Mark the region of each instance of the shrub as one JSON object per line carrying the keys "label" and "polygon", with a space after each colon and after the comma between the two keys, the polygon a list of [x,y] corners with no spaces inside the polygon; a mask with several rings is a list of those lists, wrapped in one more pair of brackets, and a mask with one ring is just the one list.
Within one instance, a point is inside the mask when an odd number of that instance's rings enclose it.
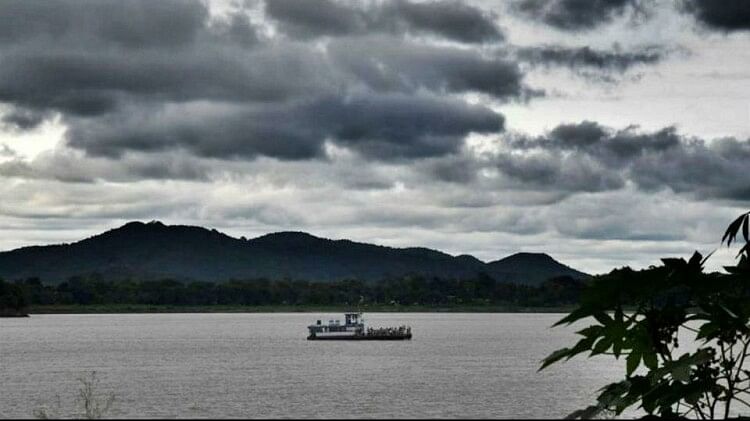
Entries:
{"label": "shrub", "polygon": [[[554,363],[586,353],[590,356],[603,354],[625,359],[625,378],[601,389],[595,404],[571,414],[571,418],[591,418],[607,413],[620,414],[627,408],[637,405],[648,413],[665,417],[690,416],[706,419],[729,417],[733,408],[750,408],[750,371],[744,367],[750,345],[750,264],[749,212],[731,223],[722,239],[729,247],[741,230],[745,243],[737,257],[739,261],[736,266],[726,267],[728,273],[705,274],[703,268],[706,258],[696,251],[689,260],[670,258],[662,259],[663,265],[638,272],[625,268],[597,278],[584,290],[579,306],[558,322],[555,326],[588,320],[596,322],[576,333],[581,337],[573,347],[557,350],[543,361],[540,370]],[[690,332],[699,346],[695,351],[679,354],[678,334],[682,331]]]}

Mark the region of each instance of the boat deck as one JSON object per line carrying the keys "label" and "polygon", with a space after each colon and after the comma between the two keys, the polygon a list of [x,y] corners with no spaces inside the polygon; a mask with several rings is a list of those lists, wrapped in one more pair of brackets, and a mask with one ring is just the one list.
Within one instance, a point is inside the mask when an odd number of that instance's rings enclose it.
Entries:
{"label": "boat deck", "polygon": [[309,340],[410,340],[413,334],[409,333],[407,334],[398,334],[384,335],[380,334],[358,335],[351,335],[329,336],[315,336],[311,335],[306,338]]}

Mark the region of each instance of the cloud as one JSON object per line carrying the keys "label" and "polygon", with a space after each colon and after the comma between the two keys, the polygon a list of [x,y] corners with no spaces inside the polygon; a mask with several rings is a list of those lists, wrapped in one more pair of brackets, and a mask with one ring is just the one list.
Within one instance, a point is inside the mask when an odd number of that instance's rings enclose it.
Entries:
{"label": "cloud", "polygon": [[[576,32],[592,30],[625,15],[628,11],[634,16],[648,16],[653,9],[654,3],[647,0],[518,0],[512,4],[511,9],[518,14],[544,23],[559,30]],[[728,0],[724,1],[704,0],[680,0],[674,3],[678,9],[694,16],[699,23],[710,29],[726,32],[750,30],[750,5],[744,0]]]}
{"label": "cloud", "polygon": [[593,29],[603,24],[611,22],[614,18],[622,16],[629,7],[636,7],[637,0],[519,0],[512,4],[512,9],[520,14],[542,22],[558,29],[568,31],[583,31]]}
{"label": "cloud", "polygon": [[[68,114],[94,116],[116,111],[120,104],[134,101],[177,102],[204,100],[228,102],[276,102],[331,94],[353,89],[360,83],[372,89],[405,92],[423,88],[435,91],[461,92],[474,91],[505,98],[523,94],[522,75],[514,63],[492,58],[484,58],[477,52],[444,47],[405,43],[401,40],[376,38],[353,40],[332,44],[328,50],[321,51],[300,43],[269,43],[248,51],[219,43],[207,44],[166,52],[161,49],[142,49],[125,52],[94,45],[89,48],[54,45],[33,45],[21,50],[8,51],[0,67],[0,100],[37,109],[56,109]],[[352,53],[367,48],[373,55],[370,59]]]}
{"label": "cloud", "polygon": [[15,155],[9,155],[13,159],[0,162],[0,176],[4,177],[31,180],[52,180],[70,183],[95,183],[104,181],[119,182],[135,182],[146,179],[153,180],[186,180],[209,181],[211,176],[227,166],[206,162],[183,153],[153,154],[127,154],[115,160],[99,157],[86,156],[78,151],[62,148],[43,152],[31,160],[25,160]]}
{"label": "cloud", "polygon": [[678,134],[673,126],[653,132],[641,132],[635,125],[618,131],[590,121],[574,124],[563,124],[540,136],[532,136],[510,133],[503,137],[495,151],[465,156],[461,160],[453,159],[434,170],[435,175],[444,181],[470,183],[498,188],[527,189],[562,192],[570,195],[585,192],[604,192],[618,190],[631,186],[646,192],[660,191],[666,189],[698,199],[727,199],[744,201],[750,199],[750,176],[744,168],[750,157],[750,139],[723,138],[710,141]]}
{"label": "cloud", "polygon": [[[423,89],[441,93],[465,93],[470,92],[486,94],[500,100],[519,99],[529,95],[529,89],[522,84],[523,75],[517,63],[502,58],[485,56],[473,50],[446,47],[428,46],[406,41],[395,42],[392,38],[375,37],[364,40],[360,38],[337,40],[330,43],[327,50],[336,67],[344,69],[370,88],[376,91],[414,92]],[[367,48],[368,54],[361,54],[363,48]]]}
{"label": "cloud", "polygon": [[0,67],[0,100],[37,109],[55,109],[72,115],[95,116],[116,111],[119,104],[135,100],[170,102],[197,100],[235,101],[275,101],[323,92],[337,83],[326,72],[325,58],[303,46],[292,44],[278,50],[271,48],[243,53],[219,44],[167,52],[160,49],[140,49],[136,51],[125,52],[94,45],[89,48],[54,45],[37,45],[7,52]]}
{"label": "cloud", "polygon": [[652,65],[661,61],[669,52],[662,47],[654,46],[647,46],[627,51],[623,51],[617,46],[610,50],[595,49],[588,46],[580,47],[568,47],[556,45],[546,45],[542,46],[525,47],[518,50],[517,55],[520,60],[547,67],[556,66],[564,66],[573,70],[584,69],[591,69],[606,72],[624,73],[634,67],[642,65]]}
{"label": "cloud", "polygon": [[146,0],[136,0],[125,2],[106,0],[91,2],[71,0],[63,0],[52,2],[30,2],[22,0],[4,0],[0,18],[0,43],[11,44],[40,40],[49,42],[84,43],[96,40],[128,48],[136,48],[162,46],[175,47],[192,43],[199,34],[208,15],[208,9],[202,3],[194,1],[168,0],[153,2]]}
{"label": "cloud", "polygon": [[0,157],[11,158],[12,158],[17,156],[17,152],[8,146],[4,144],[0,144]]}
{"label": "cloud", "polygon": [[369,157],[379,159],[416,158],[453,153],[460,149],[465,136],[472,132],[483,133],[501,132],[504,126],[504,118],[487,107],[467,104],[460,100],[426,95],[372,94],[345,99],[337,97],[321,98],[309,101],[228,108],[186,104],[158,110],[149,109],[133,110],[123,119],[120,115],[76,122],[67,134],[70,146],[94,155],[116,157],[127,151],[153,152],[184,149],[198,156],[229,159],[265,156],[291,160],[323,157],[325,140],[331,140]]}
{"label": "cloud", "polygon": [[117,1],[87,2],[62,0],[58,2],[40,3],[20,1],[5,2],[0,10],[0,50],[4,58],[0,68],[0,101],[27,108],[40,110],[53,109],[68,114],[94,116],[114,111],[121,102],[130,100],[132,96],[162,100],[187,100],[199,98],[243,99],[249,97],[272,98],[283,97],[296,87],[294,81],[287,84],[266,80],[259,87],[247,82],[248,60],[255,60],[258,64],[254,70],[272,73],[272,68],[263,68],[263,64],[270,66],[294,65],[293,60],[305,52],[290,46],[287,56],[277,54],[271,57],[249,57],[245,60],[239,58],[242,47],[255,35],[245,16],[235,13],[223,19],[209,20],[208,8],[200,1]]}
{"label": "cloud", "polygon": [[36,110],[15,107],[3,115],[0,121],[5,129],[25,131],[33,129],[39,126],[43,121],[49,117],[48,113]]}
{"label": "cloud", "polygon": [[494,16],[482,10],[455,0],[441,0],[425,2],[413,2],[406,0],[392,0],[381,2],[356,3],[325,0],[296,1],[292,0],[274,0],[265,2],[265,14],[276,21],[280,30],[292,37],[306,39],[310,37],[356,35],[369,33],[410,34],[426,34],[466,43],[498,42],[504,39],[503,34],[494,21]]}
{"label": "cloud", "polygon": [[[306,8],[340,11],[325,18],[349,23],[324,22],[326,28],[351,35],[338,37],[324,44],[269,35],[250,20],[250,10],[236,9],[220,15],[212,15],[203,1],[152,1],[87,3],[72,1],[48,3],[11,2],[0,8],[0,20],[9,24],[0,30],[0,100],[11,108],[3,117],[5,125],[29,130],[54,115],[60,115],[67,145],[93,156],[118,157],[127,152],[156,153],[179,150],[200,157],[224,159],[253,159],[263,156],[287,160],[325,159],[323,147],[326,140],[376,160],[413,159],[456,153],[469,133],[500,133],[504,127],[504,117],[486,105],[471,104],[463,94],[481,94],[498,101],[525,100],[539,93],[523,84],[523,75],[516,62],[484,54],[481,49],[435,43],[432,39],[408,40],[408,33],[429,34],[463,42],[497,41],[502,38],[490,14],[462,3],[447,1],[414,4],[400,0],[365,4],[377,12],[375,16],[347,3],[274,1],[266,5],[266,13],[281,19],[305,9],[304,19],[325,19]],[[359,17],[367,22],[360,32],[349,28]]]}
{"label": "cloud", "polygon": [[750,3],[744,0],[725,0],[721,1],[703,0],[683,0],[681,4],[683,10],[693,15],[702,24],[711,29],[727,32],[738,31],[745,31],[750,30]]}

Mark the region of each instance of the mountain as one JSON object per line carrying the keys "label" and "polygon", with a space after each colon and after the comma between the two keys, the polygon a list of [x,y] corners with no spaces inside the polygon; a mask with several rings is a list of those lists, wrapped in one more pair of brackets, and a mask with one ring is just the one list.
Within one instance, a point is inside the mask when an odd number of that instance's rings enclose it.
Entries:
{"label": "mountain", "polygon": [[234,238],[217,231],[194,226],[166,225],[156,221],[151,223],[134,222],[72,244],[27,247],[0,253],[0,277],[11,280],[36,276],[47,282],[60,282],[71,276],[98,273],[109,279],[135,278],[140,279],[172,278],[184,280],[216,281],[265,277],[271,279],[289,278],[316,281],[326,281],[346,279],[379,280],[387,277],[414,274],[429,276],[464,278],[486,273],[498,280],[537,284],[553,276],[569,275],[575,278],[584,278],[589,276],[565,266],[544,254],[521,253],[488,264],[468,255],[455,256],[425,248],[395,248],[342,240],[323,239],[301,232],[282,232],[269,234],[249,240]]}
{"label": "mountain", "polygon": [[553,277],[562,276],[568,276],[577,279],[581,279],[588,278],[590,275],[569,267],[557,261],[547,254],[541,253],[517,253],[502,259],[487,263],[490,273],[497,279],[501,279],[509,282],[537,284]]}

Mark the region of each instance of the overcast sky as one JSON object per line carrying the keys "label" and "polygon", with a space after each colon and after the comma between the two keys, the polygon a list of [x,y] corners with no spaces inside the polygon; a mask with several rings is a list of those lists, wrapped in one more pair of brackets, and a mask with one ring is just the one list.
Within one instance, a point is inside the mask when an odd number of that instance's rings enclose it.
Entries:
{"label": "overcast sky", "polygon": [[[320,236],[396,246],[424,246],[492,261],[518,251],[544,252],[580,270],[598,273],[620,266],[646,267],[666,256],[689,256],[694,249],[707,253],[717,248],[725,226],[750,206],[750,0],[677,0],[355,1],[309,0],[229,1],[5,0],[0,2],[0,251],[27,245],[75,241],[132,220],[202,225],[247,238],[279,230],[301,230]],[[710,269],[731,263],[733,254],[724,248],[711,259]]]}

